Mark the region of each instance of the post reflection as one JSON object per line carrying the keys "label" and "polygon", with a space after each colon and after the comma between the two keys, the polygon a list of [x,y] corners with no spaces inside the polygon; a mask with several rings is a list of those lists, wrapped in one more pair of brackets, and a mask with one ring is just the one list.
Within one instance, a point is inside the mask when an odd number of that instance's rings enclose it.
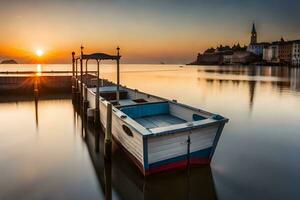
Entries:
{"label": "post reflection", "polygon": [[38,131],[39,122],[38,109],[38,98],[35,98],[35,116],[36,130]]}
{"label": "post reflection", "polygon": [[95,142],[95,153],[99,153],[100,147],[100,129],[96,127],[94,127],[94,131],[95,139],[94,138]]}
{"label": "post reflection", "polygon": [[105,188],[105,199],[107,200],[111,200],[112,198],[112,181],[111,183],[112,175],[112,166],[111,159],[104,159],[104,172]]}

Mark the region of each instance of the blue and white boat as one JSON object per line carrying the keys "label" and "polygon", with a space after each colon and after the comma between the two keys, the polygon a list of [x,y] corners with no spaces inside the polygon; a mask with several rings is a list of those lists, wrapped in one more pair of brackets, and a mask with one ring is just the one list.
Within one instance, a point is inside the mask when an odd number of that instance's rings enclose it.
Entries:
{"label": "blue and white boat", "polygon": [[[97,81],[98,87],[94,87],[95,83],[82,84],[85,89],[84,99],[89,103],[89,109],[100,109],[100,120],[104,129],[106,128],[107,106],[109,102],[113,105],[112,120],[112,132],[113,138],[128,154],[144,175],[148,175],[172,169],[184,168],[190,165],[194,165],[209,164],[215,150],[224,126],[228,122],[227,118],[195,108],[173,101],[125,87],[105,80]],[[81,58],[93,58],[96,56],[90,56],[86,55]],[[120,58],[119,55],[110,58]],[[117,79],[119,83],[119,72]]]}
{"label": "blue and white boat", "polygon": [[[147,175],[175,168],[184,168],[189,165],[209,164],[225,124],[229,120],[221,116],[214,114],[169,100],[120,86],[120,98],[118,102],[115,100],[117,87],[113,85],[100,87],[100,99],[99,103],[100,113],[100,120],[103,127],[106,128],[106,111],[108,102],[113,103],[112,126],[112,133],[114,140],[122,146],[144,175]],[[95,103],[96,88],[88,88],[88,93],[87,98],[92,108]]]}

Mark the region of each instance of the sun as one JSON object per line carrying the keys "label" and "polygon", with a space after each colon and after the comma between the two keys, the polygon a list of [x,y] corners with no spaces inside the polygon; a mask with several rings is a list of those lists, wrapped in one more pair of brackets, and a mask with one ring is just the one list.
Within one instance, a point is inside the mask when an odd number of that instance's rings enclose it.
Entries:
{"label": "sun", "polygon": [[36,55],[39,57],[43,56],[44,55],[44,51],[41,49],[37,49],[36,51]]}

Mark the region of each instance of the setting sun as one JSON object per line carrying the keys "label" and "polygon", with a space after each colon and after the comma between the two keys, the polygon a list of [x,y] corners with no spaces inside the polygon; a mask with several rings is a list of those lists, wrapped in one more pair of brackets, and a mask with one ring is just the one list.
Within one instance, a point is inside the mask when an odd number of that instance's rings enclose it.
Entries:
{"label": "setting sun", "polygon": [[43,56],[44,52],[42,49],[37,49],[36,51],[36,55],[39,57]]}

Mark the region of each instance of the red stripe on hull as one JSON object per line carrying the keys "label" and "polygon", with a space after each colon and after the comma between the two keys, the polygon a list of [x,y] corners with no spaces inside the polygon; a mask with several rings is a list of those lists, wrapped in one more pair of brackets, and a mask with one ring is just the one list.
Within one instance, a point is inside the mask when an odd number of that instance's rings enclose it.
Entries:
{"label": "red stripe on hull", "polygon": [[[170,170],[179,170],[186,169],[188,164],[188,162],[187,160],[184,160],[176,162],[172,163],[169,163],[161,166],[148,169],[145,174],[146,176]],[[206,165],[210,163],[210,159],[208,158],[191,158],[190,161],[190,165],[196,166],[199,165]]]}
{"label": "red stripe on hull", "polygon": [[191,158],[190,160],[190,164],[193,165],[208,165],[209,164],[211,160],[208,158]]}

